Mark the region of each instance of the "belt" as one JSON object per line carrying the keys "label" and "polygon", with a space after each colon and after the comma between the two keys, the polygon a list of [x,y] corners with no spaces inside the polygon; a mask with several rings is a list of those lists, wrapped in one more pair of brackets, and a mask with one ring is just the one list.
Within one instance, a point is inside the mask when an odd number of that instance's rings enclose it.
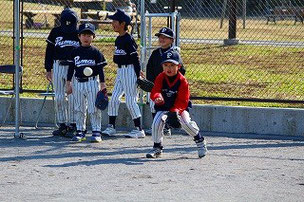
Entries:
{"label": "belt", "polygon": [[118,68],[119,68],[126,67],[124,68],[129,67],[127,66],[132,64],[130,64],[118,64]]}
{"label": "belt", "polygon": [[90,80],[96,80],[96,76],[94,76],[92,77],[78,78],[76,76],[76,80],[79,82],[88,82]]}
{"label": "belt", "polygon": [[67,60],[58,60],[60,65],[66,66],[70,64],[70,63],[72,63]]}

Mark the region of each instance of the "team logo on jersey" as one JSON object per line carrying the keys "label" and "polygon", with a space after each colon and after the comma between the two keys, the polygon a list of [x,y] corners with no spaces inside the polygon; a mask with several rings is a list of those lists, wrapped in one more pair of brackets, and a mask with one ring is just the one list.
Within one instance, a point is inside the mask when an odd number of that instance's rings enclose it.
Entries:
{"label": "team logo on jersey", "polygon": [[80,59],[80,56],[75,56],[77,57],[74,57],[75,64],[77,67],[88,66],[94,66],[96,64],[95,61],[96,60],[86,59]]}
{"label": "team logo on jersey", "polygon": [[114,55],[126,55],[126,51],[122,49],[118,49],[116,45],[115,47],[115,50]]}
{"label": "team logo on jersey", "polygon": [[169,89],[165,89],[161,90],[164,91],[162,92],[166,94],[166,97],[171,98],[169,97],[173,97],[176,93],[177,95],[177,91],[167,90]]}
{"label": "team logo on jersey", "polygon": [[59,46],[60,48],[69,47],[79,47],[80,45],[78,41],[68,40],[63,40],[63,37],[56,37],[55,42],[55,46]]}

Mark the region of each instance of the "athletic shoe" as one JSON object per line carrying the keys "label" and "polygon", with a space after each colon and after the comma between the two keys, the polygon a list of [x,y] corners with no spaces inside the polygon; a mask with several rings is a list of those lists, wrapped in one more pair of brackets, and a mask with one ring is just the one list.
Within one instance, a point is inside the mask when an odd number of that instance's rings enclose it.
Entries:
{"label": "athletic shoe", "polygon": [[81,142],[86,140],[85,133],[82,131],[77,131],[76,135],[72,138],[72,141],[77,142]]}
{"label": "athletic shoe", "polygon": [[195,140],[196,146],[197,144],[198,152],[198,157],[201,158],[205,156],[207,152],[207,149],[206,142],[202,137],[201,139]]}
{"label": "athletic shoe", "polygon": [[67,129],[67,134],[66,132],[65,137],[69,137],[70,138],[74,137],[75,134],[77,129],[76,130],[76,126],[68,126]]}
{"label": "athletic shoe", "polygon": [[108,126],[105,130],[101,132],[103,135],[110,136],[115,136],[114,133],[115,135],[116,131],[113,126],[114,125],[108,124]]}
{"label": "athletic shoe", "polygon": [[162,152],[162,148],[157,147],[153,147],[153,148],[150,152],[146,154],[146,158],[157,158],[161,157]]}
{"label": "athletic shoe", "polygon": [[171,136],[171,129],[166,127],[164,127],[163,132],[164,135],[167,136]]}
{"label": "athletic shoe", "polygon": [[133,130],[129,133],[125,135],[125,137],[132,138],[143,138],[145,137],[145,133],[144,130],[139,130],[139,128],[137,128]]}
{"label": "athletic shoe", "polygon": [[146,135],[152,135],[152,129],[151,128],[147,130],[145,132]]}
{"label": "athletic shoe", "polygon": [[94,131],[92,132],[91,141],[93,143],[100,143],[102,141],[101,134],[99,131]]}
{"label": "athletic shoe", "polygon": [[52,132],[53,135],[56,136],[65,136],[67,132],[67,126],[64,124],[60,124],[60,125],[59,129]]}

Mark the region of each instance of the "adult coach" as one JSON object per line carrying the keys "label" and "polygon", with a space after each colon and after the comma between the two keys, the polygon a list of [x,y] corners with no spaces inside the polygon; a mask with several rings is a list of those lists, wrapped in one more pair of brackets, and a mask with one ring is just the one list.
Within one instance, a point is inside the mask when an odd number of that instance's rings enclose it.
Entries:
{"label": "adult coach", "polygon": [[74,110],[74,101],[73,94],[66,97],[65,93],[66,79],[69,65],[68,65],[70,58],[70,52],[75,48],[79,46],[80,44],[78,36],[77,25],[78,18],[76,12],[68,8],[67,8],[62,11],[60,19],[61,25],[52,29],[47,39],[47,44],[45,58],[45,62],[46,76],[47,80],[52,81],[54,86],[55,100],[56,102],[57,120],[59,124],[59,129],[52,132],[54,136],[65,136],[69,134],[69,136],[73,136],[73,134],[76,130],[76,124]]}

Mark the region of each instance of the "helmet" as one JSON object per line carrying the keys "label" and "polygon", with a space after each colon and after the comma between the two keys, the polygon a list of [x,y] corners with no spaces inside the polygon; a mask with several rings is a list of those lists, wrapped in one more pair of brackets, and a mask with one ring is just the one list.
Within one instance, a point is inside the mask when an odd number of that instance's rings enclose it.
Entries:
{"label": "helmet", "polygon": [[60,19],[61,27],[64,33],[65,32],[73,32],[77,30],[77,26],[78,18],[77,13],[69,8],[67,8],[62,11]]}

